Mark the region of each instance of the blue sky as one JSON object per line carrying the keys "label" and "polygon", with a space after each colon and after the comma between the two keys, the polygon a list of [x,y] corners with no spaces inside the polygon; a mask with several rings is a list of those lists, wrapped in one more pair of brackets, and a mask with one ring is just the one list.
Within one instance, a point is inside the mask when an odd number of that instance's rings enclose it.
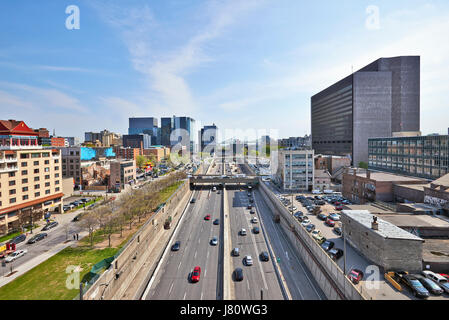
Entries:
{"label": "blue sky", "polygon": [[[189,115],[206,125],[215,122],[221,129],[277,129],[280,137],[310,134],[310,97],[340,79],[378,58],[402,55],[421,55],[421,130],[425,133],[447,133],[449,122],[449,3],[445,1],[376,1],[231,0],[227,1],[173,0],[85,1],[19,0],[0,2],[0,119],[21,119],[33,127],[46,127],[59,135],[83,137],[83,132],[107,129],[122,133],[127,133],[128,118],[132,116],[156,116]],[[67,15],[65,11],[68,5],[77,5],[80,10],[80,30],[67,30],[65,26]],[[366,10],[370,5],[379,8],[379,29],[368,28],[366,22],[370,15]]]}

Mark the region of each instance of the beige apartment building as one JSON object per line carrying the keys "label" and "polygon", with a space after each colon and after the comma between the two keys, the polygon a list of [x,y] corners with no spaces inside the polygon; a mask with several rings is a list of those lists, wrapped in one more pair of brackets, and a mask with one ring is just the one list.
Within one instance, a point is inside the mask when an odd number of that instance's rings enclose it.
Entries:
{"label": "beige apartment building", "polygon": [[44,213],[51,211],[62,212],[62,200],[63,195],[62,186],[61,157],[60,151],[55,149],[40,149],[38,146],[31,149],[0,150],[0,235],[6,234],[13,230],[18,229],[23,222],[32,216],[34,220],[43,218]]}

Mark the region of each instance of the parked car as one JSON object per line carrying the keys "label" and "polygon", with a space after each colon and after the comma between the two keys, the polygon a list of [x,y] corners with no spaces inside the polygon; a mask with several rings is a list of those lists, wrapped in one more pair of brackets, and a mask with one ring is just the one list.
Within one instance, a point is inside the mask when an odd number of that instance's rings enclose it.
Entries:
{"label": "parked car", "polygon": [[45,239],[43,238],[47,237],[47,233],[40,233],[36,235],[29,239],[27,243],[29,244],[33,244],[39,241]]}
{"label": "parked car", "polygon": [[334,227],[335,225],[335,221],[329,218],[327,218],[325,222],[325,224],[331,227]]}
{"label": "parked car", "polygon": [[438,284],[446,293],[449,293],[449,284],[448,280],[444,277],[429,270],[426,270],[422,271],[422,273],[425,277],[432,280]]}
{"label": "parked car", "polygon": [[45,226],[44,227],[41,231],[47,231],[58,226],[59,223],[55,221],[49,223]]}
{"label": "parked car", "polygon": [[171,248],[171,251],[179,251],[180,249],[181,242],[180,241],[176,241]]}
{"label": "parked car", "polygon": [[311,221],[307,218],[303,220],[301,224],[301,225],[305,227],[311,223]]}
{"label": "parked car", "polygon": [[25,250],[18,250],[12,253],[7,257],[6,256],[5,262],[8,263],[12,262],[19,258],[23,256],[27,253],[27,250],[23,249]]}
{"label": "parked car", "polygon": [[244,264],[247,266],[251,266],[253,265],[253,261],[251,256],[247,255],[248,256],[245,256],[244,260]]}
{"label": "parked car", "polygon": [[330,250],[334,247],[335,243],[331,241],[328,240],[324,242],[321,246],[325,251],[329,251]]}
{"label": "parked car", "polygon": [[317,218],[323,221],[325,221],[327,219],[327,215],[323,213],[321,213],[317,215]]}
{"label": "parked car", "polygon": [[210,243],[211,245],[216,246],[218,244],[218,240],[217,237],[213,237],[210,241]]}
{"label": "parked car", "polygon": [[239,247],[238,249],[237,247],[233,249],[232,252],[232,256],[239,256],[240,254],[240,252]]}
{"label": "parked car", "polygon": [[201,273],[201,268],[198,266],[196,266],[193,271],[191,275],[191,281],[194,282],[199,282]]}
{"label": "parked car", "polygon": [[417,274],[413,274],[412,276],[419,280],[424,287],[430,292],[435,295],[440,295],[444,293],[444,290],[436,283],[432,280],[421,275]]}
{"label": "parked car", "polygon": [[335,221],[340,221],[340,215],[336,213],[331,213],[329,216],[329,218]]}
{"label": "parked car", "polygon": [[349,272],[348,275],[349,280],[353,282],[354,284],[358,284],[363,278],[364,274],[361,270],[352,268]]}
{"label": "parked car", "polygon": [[315,229],[315,225],[313,224],[308,224],[306,227],[306,229],[309,233],[313,231]]}
{"label": "parked car", "polygon": [[243,270],[240,268],[236,268],[234,271],[234,277],[235,281],[242,281],[243,279]]}
{"label": "parked car", "polygon": [[344,210],[343,209],[342,205],[337,205],[335,208],[335,210],[340,211]]}
{"label": "parked car", "polygon": [[342,236],[342,228],[340,227],[334,227],[333,229],[334,233],[335,233],[340,236]]}
{"label": "parked car", "polygon": [[24,241],[25,241],[26,237],[26,234],[21,234],[13,238],[8,242],[12,244],[14,244],[12,243],[16,244],[20,243]]}
{"label": "parked car", "polygon": [[219,225],[219,219],[215,219],[213,223],[215,225]]}
{"label": "parked car", "polygon": [[427,298],[430,296],[429,292],[423,285],[419,280],[411,275],[403,275],[401,278],[401,282],[407,286],[416,297],[421,298]]}
{"label": "parked car", "polygon": [[262,253],[261,251],[260,257],[261,261],[265,261],[263,262],[269,261],[269,256],[268,252],[264,251]]}
{"label": "parked car", "polygon": [[344,253],[342,249],[336,248],[332,248],[334,249],[329,250],[329,252],[328,252],[331,258],[336,261],[342,257]]}

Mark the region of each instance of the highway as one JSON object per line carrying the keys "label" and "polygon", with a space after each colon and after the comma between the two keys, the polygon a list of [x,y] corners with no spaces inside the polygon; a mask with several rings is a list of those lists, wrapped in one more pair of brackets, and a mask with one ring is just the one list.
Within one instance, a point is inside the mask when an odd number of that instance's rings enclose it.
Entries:
{"label": "highway", "polygon": [[[181,246],[179,251],[168,251],[161,266],[156,275],[147,295],[143,298],[147,300],[211,300],[222,299],[222,255],[220,254],[223,243],[222,223],[222,195],[205,188],[204,190],[195,191],[193,196],[197,202],[193,204],[189,204],[182,220],[169,246],[181,240]],[[201,277],[198,283],[189,282],[189,276],[195,266],[201,266]],[[215,235],[218,239],[218,246],[212,246],[209,242]],[[213,225],[214,219],[220,219],[220,225]],[[209,221],[204,219],[207,214],[212,215]]]}

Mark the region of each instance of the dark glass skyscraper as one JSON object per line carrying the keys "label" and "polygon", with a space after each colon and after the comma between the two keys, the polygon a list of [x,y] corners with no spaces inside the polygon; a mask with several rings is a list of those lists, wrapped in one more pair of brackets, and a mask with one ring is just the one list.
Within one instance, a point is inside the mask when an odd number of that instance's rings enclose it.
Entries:
{"label": "dark glass skyscraper", "polygon": [[164,146],[169,147],[171,146],[170,137],[173,127],[173,118],[169,117],[165,117],[161,118],[161,144]]}
{"label": "dark glass skyscraper", "polygon": [[129,118],[129,125],[128,134],[130,135],[147,134],[151,136],[151,144],[156,145],[161,143],[160,131],[158,127],[158,119],[153,117],[141,117],[137,118]]}

